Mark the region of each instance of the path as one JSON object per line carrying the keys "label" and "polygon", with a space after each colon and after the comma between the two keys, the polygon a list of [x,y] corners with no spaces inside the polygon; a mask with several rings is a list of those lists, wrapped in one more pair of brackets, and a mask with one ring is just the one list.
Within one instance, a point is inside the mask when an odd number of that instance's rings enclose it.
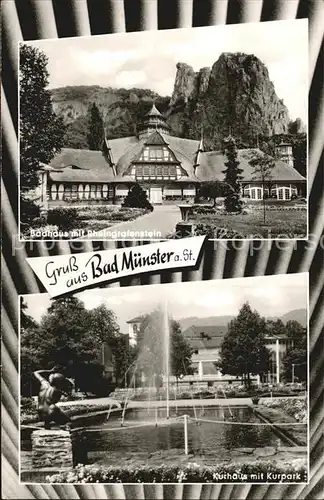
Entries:
{"label": "path", "polygon": [[[175,205],[155,205],[153,211],[134,220],[119,223],[104,230],[106,234],[106,239],[116,239],[120,240],[135,239],[153,239],[157,240],[164,239],[170,234],[174,232],[176,224],[181,221],[180,209]],[[101,231],[97,233],[91,233],[91,239],[102,237]]]}

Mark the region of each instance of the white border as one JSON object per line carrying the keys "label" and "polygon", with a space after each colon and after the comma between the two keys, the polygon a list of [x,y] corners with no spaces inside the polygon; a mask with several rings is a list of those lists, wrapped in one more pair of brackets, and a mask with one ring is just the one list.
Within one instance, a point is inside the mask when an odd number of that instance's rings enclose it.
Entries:
{"label": "white border", "polygon": [[[20,209],[20,52],[19,48],[20,44],[27,44],[35,42],[59,41],[62,38],[45,38],[47,39],[21,40],[17,43],[18,59],[18,150],[18,243],[41,242],[46,242],[53,241],[57,242],[66,241],[75,241],[79,242],[92,241],[103,241],[107,242],[118,241],[125,241],[138,242],[140,238],[126,239],[115,239],[102,237],[98,238],[87,237],[71,239],[22,239],[21,234]],[[308,93],[305,97],[307,104],[307,115],[308,115],[306,135],[306,188],[307,198],[306,221],[306,236],[303,238],[232,238],[217,239],[210,237],[209,241],[275,241],[307,241],[309,238],[309,200],[310,196],[309,187],[309,95],[311,84],[310,79],[308,82]],[[132,32],[117,33],[71,37],[64,37],[65,40],[80,38],[107,37],[123,35],[124,36]],[[307,23],[307,30],[309,33],[309,21],[307,17],[302,19],[284,20],[278,20],[266,21],[265,24],[273,23],[298,22],[303,21]],[[144,238],[140,240],[154,242],[169,240],[162,238],[154,238],[153,240]],[[190,28],[176,28],[169,30],[160,30],[165,32],[172,31],[195,29],[195,26]],[[198,29],[212,27],[217,29],[218,25],[213,26],[199,26]],[[309,54],[310,46],[308,41],[308,68],[309,66]],[[259,22],[252,22],[248,23],[244,23],[244,25],[253,24],[259,24]],[[136,33],[143,33],[147,34],[148,30],[144,30]],[[113,225],[111,229],[106,229],[113,232]],[[236,25],[223,25],[232,27]],[[156,232],[160,229],[155,228]],[[308,78],[309,80],[309,70],[308,72]]]}
{"label": "white border", "polygon": [[[309,272],[301,272],[299,273],[286,273],[275,275],[262,275],[245,277],[243,276],[235,278],[225,278],[228,280],[235,280],[249,278],[253,280],[253,278],[269,278],[282,275],[286,276],[290,274],[304,274],[308,276],[306,289],[307,307],[307,367],[308,371],[307,382],[307,447],[307,482],[266,482],[262,483],[242,482],[237,483],[233,482],[225,483],[227,482],[190,483],[186,482],[180,483],[171,483],[167,482],[163,483],[84,483],[55,483],[21,482],[21,416],[20,412],[21,408],[20,402],[21,396],[20,369],[21,365],[20,333],[21,327],[21,312],[20,303],[21,297],[44,295],[50,295],[46,293],[18,294],[18,342],[18,395],[19,399],[18,412],[18,465],[19,485],[29,485],[33,484],[42,485],[63,485],[70,484],[73,486],[89,484],[96,485],[132,485],[136,484],[147,485],[157,484],[168,485],[195,485],[202,484],[213,485],[265,485],[306,485],[310,484],[310,443],[309,439],[310,433],[310,360],[309,345],[310,327],[309,322],[310,316],[309,291],[310,285],[309,276]],[[150,287],[164,286],[163,287],[189,284],[195,284],[195,281],[186,282],[169,283],[146,285]],[[127,290],[131,290],[142,285],[134,285],[136,286],[123,287],[123,291],[127,294]],[[206,283],[215,282],[221,283],[224,279],[218,279],[204,280]],[[97,289],[94,287],[93,292]],[[72,293],[71,296],[76,295]],[[201,283],[204,281],[198,281]]]}

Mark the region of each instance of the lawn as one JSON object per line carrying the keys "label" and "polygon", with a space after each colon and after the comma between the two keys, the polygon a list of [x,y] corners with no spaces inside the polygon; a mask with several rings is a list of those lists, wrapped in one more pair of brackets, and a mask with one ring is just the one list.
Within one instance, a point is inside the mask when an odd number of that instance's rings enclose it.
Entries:
{"label": "lawn", "polygon": [[307,214],[306,210],[301,211],[297,210],[267,210],[265,224],[263,218],[263,210],[252,210],[251,213],[241,214],[227,214],[216,211],[209,213],[198,213],[194,211],[189,220],[196,225],[195,235],[207,234],[211,238],[223,239],[236,238],[249,238],[253,239],[264,238],[305,238],[307,231]]}

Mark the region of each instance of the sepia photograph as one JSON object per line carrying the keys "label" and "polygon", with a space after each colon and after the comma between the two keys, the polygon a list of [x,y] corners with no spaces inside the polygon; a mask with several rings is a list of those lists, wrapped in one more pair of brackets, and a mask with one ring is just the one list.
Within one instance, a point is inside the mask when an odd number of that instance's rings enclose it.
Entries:
{"label": "sepia photograph", "polygon": [[307,231],[308,19],[290,21],[277,21],[43,40],[25,41],[19,45],[20,151],[20,237],[25,240],[38,239],[140,239],[157,240],[207,234],[209,239],[306,239]]}
{"label": "sepia photograph", "polygon": [[20,295],[20,480],[26,483],[308,483],[308,273],[282,275],[114,288],[99,288],[54,298],[44,294]]}

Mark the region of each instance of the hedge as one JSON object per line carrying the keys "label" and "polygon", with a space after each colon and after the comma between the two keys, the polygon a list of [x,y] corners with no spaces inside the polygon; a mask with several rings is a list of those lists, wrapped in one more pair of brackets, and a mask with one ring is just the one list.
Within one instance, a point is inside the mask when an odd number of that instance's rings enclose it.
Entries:
{"label": "hedge", "polygon": [[52,483],[225,483],[262,483],[266,482],[273,483],[307,482],[307,468],[303,460],[298,459],[282,465],[278,465],[271,462],[259,461],[247,464],[219,464],[215,466],[202,466],[195,463],[190,463],[186,465],[172,465],[125,467],[109,467],[90,465],[79,465],[71,471],[63,472],[46,477],[46,481]]}

